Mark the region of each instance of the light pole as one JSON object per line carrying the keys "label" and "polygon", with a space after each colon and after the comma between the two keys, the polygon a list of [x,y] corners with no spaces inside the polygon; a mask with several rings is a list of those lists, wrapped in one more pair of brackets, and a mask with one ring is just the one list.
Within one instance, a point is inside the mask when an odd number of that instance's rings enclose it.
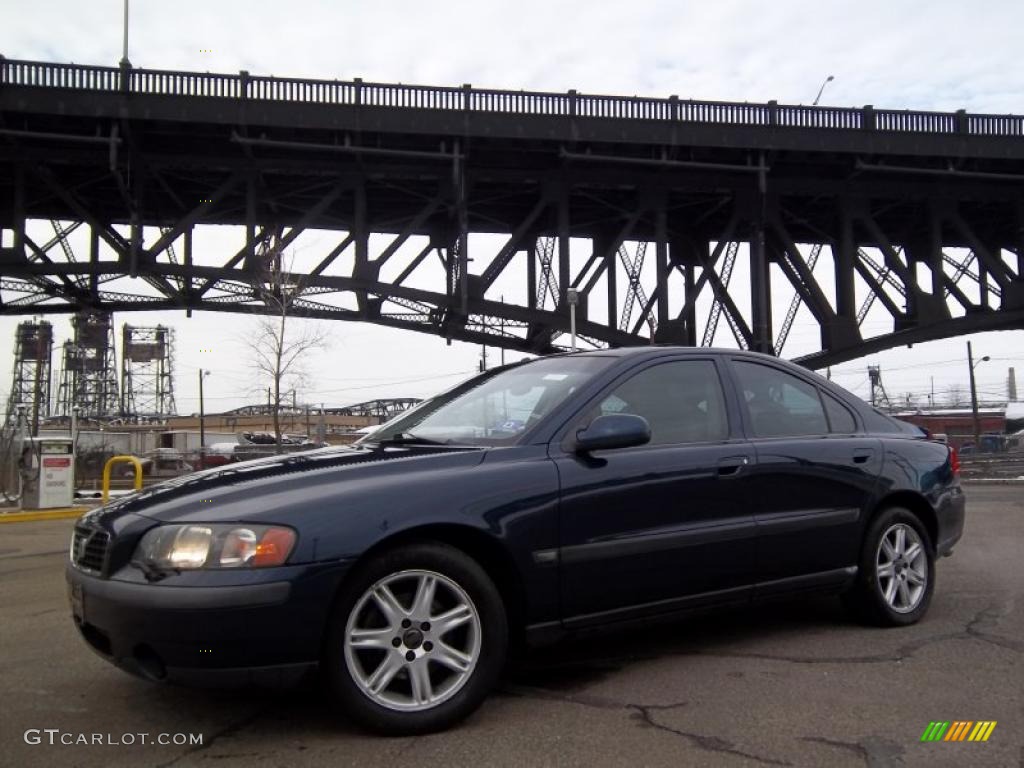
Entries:
{"label": "light pole", "polygon": [[128,39],[129,17],[129,0],[124,0],[123,7],[123,39],[122,58],[120,64],[123,68],[129,66],[128,53]]}
{"label": "light pole", "polygon": [[576,324],[576,309],[579,298],[577,288],[567,288],[566,297],[570,312],[571,352],[577,352]]}
{"label": "light pole", "polygon": [[200,444],[199,448],[200,458],[200,468],[204,468],[205,458],[205,422],[204,403],[203,384],[204,378],[211,373],[207,370],[199,369],[198,373],[199,383],[200,426]]}
{"label": "light pole", "polygon": [[817,106],[824,90],[826,86],[829,82],[833,81],[834,77],[833,75],[828,75],[826,79],[823,82],[811,106]]}
{"label": "light pole", "polygon": [[968,340],[967,347],[969,370],[969,378],[971,394],[972,411],[974,435],[974,449],[975,453],[980,453],[980,427],[975,377],[974,371],[977,365],[983,362],[991,360],[989,356],[985,356],[975,363],[973,359],[972,343]]}

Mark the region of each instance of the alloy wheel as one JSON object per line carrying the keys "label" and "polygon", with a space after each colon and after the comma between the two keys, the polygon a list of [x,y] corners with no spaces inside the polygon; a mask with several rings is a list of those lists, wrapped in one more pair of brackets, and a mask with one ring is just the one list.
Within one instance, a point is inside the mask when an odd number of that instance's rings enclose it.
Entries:
{"label": "alloy wheel", "polygon": [[419,569],[401,571],[382,578],[366,590],[349,614],[345,632],[344,655],[348,671],[364,695],[381,706],[400,711],[423,711],[435,707],[455,695],[471,677],[479,659],[481,646],[481,625],[479,613],[468,593],[453,580],[440,573]]}
{"label": "alloy wheel", "polygon": [[920,604],[928,584],[928,554],[921,537],[914,528],[904,523],[895,523],[886,529],[880,540],[876,555],[876,570],[878,587],[884,600],[892,610],[898,613],[910,613]]}

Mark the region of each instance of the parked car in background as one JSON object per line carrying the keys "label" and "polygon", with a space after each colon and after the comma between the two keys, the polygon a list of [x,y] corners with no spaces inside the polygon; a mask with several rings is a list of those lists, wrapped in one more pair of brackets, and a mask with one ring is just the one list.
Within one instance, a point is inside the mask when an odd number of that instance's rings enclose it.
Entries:
{"label": "parked car in background", "polygon": [[895,420],[810,371],[767,356],[732,350],[646,347],[551,356],[488,371],[404,415],[355,444],[246,462],[178,478],[91,512],[76,525],[67,572],[74,620],[86,642],[108,661],[150,680],[210,681],[292,677],[318,667],[352,718],[384,733],[420,733],[450,726],[477,708],[497,678],[510,649],[593,629],[676,616],[712,606],[743,606],[757,600],[815,593],[838,593],[854,615],[881,627],[910,625],[925,615],[934,591],[936,558],[950,553],[962,534],[965,506],[956,451]]}
{"label": "parked car in background", "polygon": [[[180,452],[170,448],[159,448],[137,457],[142,465],[144,478],[171,478],[194,471],[193,463],[188,462]],[[130,463],[117,464],[116,472],[123,478],[134,478],[135,469],[134,465]]]}
{"label": "parked car in background", "polygon": [[203,452],[195,454],[195,461],[196,469],[206,469],[221,466],[239,460],[236,454],[237,442],[218,442],[207,446]]}

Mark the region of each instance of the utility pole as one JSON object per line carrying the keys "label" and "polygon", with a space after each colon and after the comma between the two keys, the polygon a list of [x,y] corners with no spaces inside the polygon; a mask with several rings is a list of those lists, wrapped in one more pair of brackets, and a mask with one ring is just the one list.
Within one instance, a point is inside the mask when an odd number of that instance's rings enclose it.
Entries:
{"label": "utility pole", "polygon": [[976,364],[973,359],[972,343],[968,340],[967,345],[967,349],[969,368],[969,377],[971,396],[972,411],[974,434],[975,453],[980,452],[980,427],[975,376],[974,370],[976,365],[989,360],[990,356],[985,356]]}
{"label": "utility pole", "polygon": [[77,405],[72,408],[70,419],[70,437],[72,441],[72,453],[75,453],[77,441],[77,434],[78,424],[77,424],[79,409]]}
{"label": "utility pole", "polygon": [[198,371],[199,383],[200,427],[200,442],[199,451],[200,459],[199,463],[201,468],[205,468],[205,422],[204,401],[203,380],[211,372],[201,369]]}

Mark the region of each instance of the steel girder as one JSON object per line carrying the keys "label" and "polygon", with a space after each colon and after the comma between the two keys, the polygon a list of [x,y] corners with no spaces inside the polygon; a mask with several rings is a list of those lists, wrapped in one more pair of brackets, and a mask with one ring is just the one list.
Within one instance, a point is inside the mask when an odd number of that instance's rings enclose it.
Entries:
{"label": "steel girder", "polygon": [[[262,295],[266,243],[273,238],[279,253],[319,236],[313,257],[294,268],[293,313],[312,317],[363,321],[537,353],[566,348],[569,323],[567,288],[580,292],[577,325],[582,340],[596,346],[667,342],[696,344],[698,314],[707,316],[703,343],[710,344],[723,314],[739,347],[780,352],[804,308],[820,333],[820,352],[801,358],[813,365],[855,357],[870,350],[982,329],[1022,327],[1024,238],[1021,160],[893,157],[892,172],[878,173],[861,154],[694,145],[500,139],[397,130],[341,131],[284,126],[223,125],[213,121],[168,125],[137,117],[86,117],[3,110],[0,131],[0,223],[9,234],[0,252],[0,314],[167,309],[258,313],[271,311]],[[233,224],[244,232],[236,247],[215,257],[193,253],[197,226]],[[787,311],[773,307],[771,281],[782,279],[793,290]],[[55,238],[35,242],[36,221],[54,220]],[[891,323],[877,338],[866,338],[868,316]],[[76,256],[70,240],[85,234],[87,256]],[[480,246],[473,234],[500,235],[500,241]],[[956,174],[939,174],[946,162],[959,163]],[[86,133],[103,141],[77,141]]]}

